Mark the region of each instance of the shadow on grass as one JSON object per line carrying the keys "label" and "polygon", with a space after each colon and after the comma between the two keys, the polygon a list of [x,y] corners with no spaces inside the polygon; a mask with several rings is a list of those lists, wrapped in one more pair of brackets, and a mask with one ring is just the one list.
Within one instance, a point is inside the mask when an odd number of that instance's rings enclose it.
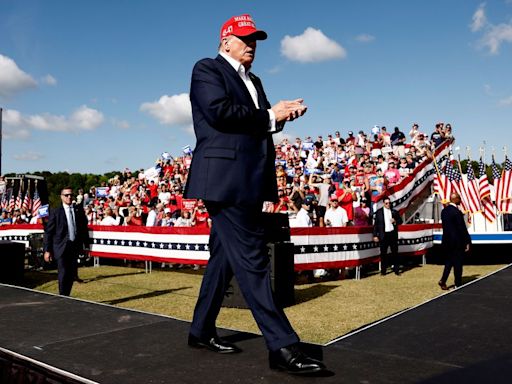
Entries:
{"label": "shadow on grass", "polygon": [[24,276],[23,283],[20,285],[26,288],[33,289],[52,281],[57,281],[57,272],[55,271],[50,272],[46,271],[47,272],[41,271],[37,271],[31,270],[33,271],[25,271]]}
{"label": "shadow on grass", "polygon": [[[29,271],[25,271],[24,278],[22,286],[28,288],[33,289],[52,281],[56,281],[58,277],[57,271],[39,271],[31,270]],[[144,271],[136,271],[138,272],[121,273],[117,274],[103,275],[99,275],[94,277],[90,279],[83,279],[83,283],[88,283],[110,278],[128,276],[144,273]]]}
{"label": "shadow on grass", "polygon": [[476,274],[468,276],[463,276],[462,279],[462,283],[463,285],[475,280],[479,279],[482,276],[479,274]]}
{"label": "shadow on grass", "polygon": [[82,282],[86,283],[93,282],[105,279],[119,277],[135,275],[137,275],[145,273],[144,271],[138,271],[136,272],[132,272],[115,274],[105,275],[99,275],[89,279],[83,279],[84,281]]}
{"label": "shadow on grass", "polygon": [[316,284],[305,289],[295,290],[295,294],[296,304],[298,304],[310,301],[322,296],[328,293],[338,287],[330,285],[326,285],[319,283],[321,284]]}
{"label": "shadow on grass", "polygon": [[175,292],[192,288],[193,287],[182,287],[180,288],[154,291],[146,293],[127,297],[113,300],[109,300],[101,301],[103,303],[111,305],[115,305],[138,299],[146,299],[163,295]]}

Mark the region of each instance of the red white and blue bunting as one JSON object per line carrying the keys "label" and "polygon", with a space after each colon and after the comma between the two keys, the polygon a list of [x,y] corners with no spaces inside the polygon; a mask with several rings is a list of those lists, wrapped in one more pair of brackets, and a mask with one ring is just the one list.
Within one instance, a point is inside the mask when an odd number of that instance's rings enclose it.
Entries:
{"label": "red white and blue bunting", "polygon": [[[209,230],[190,228],[127,227],[106,226],[90,226],[91,256],[100,257],[162,262],[205,265],[209,257],[208,241]],[[324,228],[317,227],[313,228],[291,228],[291,241],[294,245],[295,270],[306,270],[320,268],[333,268],[352,267],[379,261],[379,248],[378,243],[373,242],[372,227]],[[429,247],[433,247],[433,225],[402,225],[399,229],[399,252],[404,255],[424,255]],[[40,225],[0,226],[0,239],[23,242],[27,245],[32,234],[44,232]]]}

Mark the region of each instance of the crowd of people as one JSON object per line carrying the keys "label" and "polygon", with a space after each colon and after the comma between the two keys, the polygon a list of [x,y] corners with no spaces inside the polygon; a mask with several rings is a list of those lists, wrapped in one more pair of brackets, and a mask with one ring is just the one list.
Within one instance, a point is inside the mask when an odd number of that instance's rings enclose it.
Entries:
{"label": "crowd of people", "polygon": [[[438,146],[445,140],[453,137],[450,124],[438,123],[430,135],[420,130],[419,124],[413,124],[407,135],[397,127],[390,133],[385,127],[374,126],[369,133],[349,131],[344,138],[339,131],[325,137],[319,136],[314,140],[310,137],[296,138],[294,142],[284,139],[275,145],[276,157],[276,178],[278,189],[278,203],[267,202],[262,209],[266,212],[276,212],[288,214],[291,227],[325,226],[330,227],[372,225],[372,197],[379,195],[409,175]],[[83,206],[89,225],[166,226],[208,228],[211,224],[204,202],[184,199],[183,194],[193,153],[189,152],[174,158],[166,153],[150,169],[133,172],[126,169],[108,181],[87,191],[78,190],[74,202]],[[11,210],[3,209],[0,218],[0,225],[36,223],[38,218],[32,215],[29,209],[21,207]],[[5,180],[0,178],[0,194],[5,188]]]}

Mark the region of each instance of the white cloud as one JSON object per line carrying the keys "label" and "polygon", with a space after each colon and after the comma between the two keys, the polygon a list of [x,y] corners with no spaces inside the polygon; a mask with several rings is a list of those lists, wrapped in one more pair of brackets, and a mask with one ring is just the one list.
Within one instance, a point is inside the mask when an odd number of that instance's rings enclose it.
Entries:
{"label": "white cloud", "polygon": [[471,30],[474,32],[481,30],[487,23],[487,19],[485,13],[485,3],[482,3],[473,15],[472,20],[471,26]]}
{"label": "white cloud", "polygon": [[512,43],[512,24],[507,24],[503,23],[498,25],[491,25],[488,30],[480,40],[479,44],[484,47],[488,48],[490,54],[498,54],[501,44],[505,43]]}
{"label": "white cloud", "polygon": [[78,108],[68,117],[61,115],[55,115],[47,113],[26,116],[16,110],[7,109],[4,113],[3,119],[6,130],[6,138],[11,139],[27,139],[30,135],[30,130],[56,131],[59,132],[74,132],[84,130],[93,130],[100,126],[104,121],[104,116],[100,111],[89,108],[84,104]]}
{"label": "white cloud", "polygon": [[368,34],[361,34],[355,37],[356,42],[357,41],[363,43],[367,43],[371,42],[375,40],[375,36]]}
{"label": "white cloud", "polygon": [[85,105],[83,105],[73,112],[69,120],[69,125],[71,129],[77,127],[82,130],[93,130],[99,126],[104,122],[104,118],[103,114],[99,111],[95,109],[89,108]]}
{"label": "white cloud", "polygon": [[52,75],[48,74],[47,75],[42,78],[41,77],[41,82],[44,84],[51,86],[55,86],[57,84],[57,80]]}
{"label": "white cloud", "polygon": [[37,82],[28,74],[21,70],[11,58],[0,54],[0,97],[10,97],[15,94],[26,89],[32,88],[37,86]]}
{"label": "white cloud", "polygon": [[192,110],[188,94],[184,93],[170,96],[166,95],[161,96],[159,100],[154,102],[146,102],[140,105],[140,110],[147,113],[157,120],[162,124],[169,125],[188,125],[192,123]]}
{"label": "white cloud", "polygon": [[507,107],[512,106],[512,96],[509,96],[509,97],[502,99],[497,103],[501,106]]}
{"label": "white cloud", "polygon": [[130,125],[128,121],[124,120],[120,120],[113,118],[112,120],[112,124],[116,127],[122,129],[126,129],[130,128]]}
{"label": "white cloud", "polygon": [[18,154],[14,155],[13,156],[14,159],[20,161],[37,161],[45,157],[41,154],[36,152],[30,151],[27,152],[22,154]]}
{"label": "white cloud", "polygon": [[285,139],[288,140],[289,143],[294,143],[297,136],[295,136],[290,133],[284,133],[284,131],[282,131],[273,135],[273,140],[275,144],[279,144],[283,142]]}
{"label": "white cloud", "polygon": [[512,22],[498,24],[494,24],[488,21],[486,17],[484,8],[486,3],[482,3],[473,15],[473,20],[470,27],[473,32],[481,31],[483,34],[478,43],[478,47],[487,49],[489,53],[495,55],[499,53],[500,48],[503,43],[512,43]]}
{"label": "white cloud", "polygon": [[491,85],[487,84],[484,84],[484,90],[485,94],[491,96],[493,94]]}
{"label": "white cloud", "polygon": [[346,51],[341,45],[325,36],[321,30],[317,30],[309,26],[302,34],[294,37],[287,35],[281,40],[281,54],[292,61],[307,62],[317,62],[335,59],[342,59],[346,57]]}

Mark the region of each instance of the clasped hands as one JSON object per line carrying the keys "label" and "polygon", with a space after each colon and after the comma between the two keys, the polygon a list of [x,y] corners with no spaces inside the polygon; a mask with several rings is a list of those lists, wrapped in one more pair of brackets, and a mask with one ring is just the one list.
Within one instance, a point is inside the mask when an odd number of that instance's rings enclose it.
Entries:
{"label": "clasped hands", "polygon": [[276,117],[276,122],[292,121],[301,116],[306,112],[307,108],[303,103],[303,98],[292,100],[284,100],[280,101],[271,108],[274,113]]}

